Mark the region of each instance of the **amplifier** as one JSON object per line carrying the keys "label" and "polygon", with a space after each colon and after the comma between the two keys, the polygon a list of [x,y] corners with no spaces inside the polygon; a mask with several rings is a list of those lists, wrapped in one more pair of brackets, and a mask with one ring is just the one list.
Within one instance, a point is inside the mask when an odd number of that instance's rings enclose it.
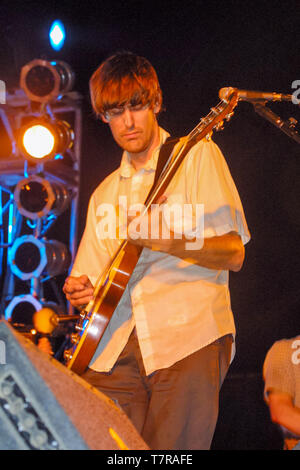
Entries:
{"label": "amplifier", "polygon": [[94,388],[59,362],[39,349],[31,341],[20,334],[5,320],[0,320],[0,449],[7,450],[52,450],[148,450],[147,446],[125,413],[109,398]]}

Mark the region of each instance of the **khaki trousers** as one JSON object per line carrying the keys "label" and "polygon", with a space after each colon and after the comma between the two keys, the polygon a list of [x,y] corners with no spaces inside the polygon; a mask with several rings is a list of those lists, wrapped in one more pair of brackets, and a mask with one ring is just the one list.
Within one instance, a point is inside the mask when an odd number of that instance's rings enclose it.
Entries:
{"label": "khaki trousers", "polygon": [[136,334],[133,332],[113,369],[107,373],[101,373],[88,369],[81,377],[117,403],[122,408],[150,448],[154,450],[191,450],[195,449],[208,450],[211,444],[217,420],[219,408],[219,393],[230,363],[232,339],[231,335],[227,335],[176,363],[168,368],[159,370],[146,377]]}

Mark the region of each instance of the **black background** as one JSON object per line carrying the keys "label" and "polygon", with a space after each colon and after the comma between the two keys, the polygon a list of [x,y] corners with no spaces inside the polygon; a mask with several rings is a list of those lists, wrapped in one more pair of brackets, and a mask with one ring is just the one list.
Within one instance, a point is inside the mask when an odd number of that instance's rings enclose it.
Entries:
{"label": "black background", "polygon": [[[0,2],[0,79],[5,81],[9,88],[17,86],[21,67],[34,58],[62,59],[71,65],[76,75],[75,89],[83,95],[84,120],[83,126],[82,175],[79,234],[82,233],[89,195],[102,179],[119,165],[121,151],[112,141],[108,127],[94,119],[89,101],[88,81],[95,68],[109,55],[121,49],[127,49],[147,57],[157,70],[164,97],[165,112],[160,115],[160,124],[173,135],[186,135],[219,100],[217,91],[224,86],[233,86],[242,89],[259,90],[292,93],[292,81],[300,79],[299,49],[300,43],[299,21],[300,17],[300,3],[296,1],[196,1],[100,1],[53,2],[15,1]],[[231,295],[237,330],[237,353],[223,388],[220,417],[213,445],[214,449],[278,449],[281,444],[276,428],[269,422],[268,411],[263,401],[261,373],[265,354],[276,339],[298,335],[299,329],[299,244],[300,222],[299,202],[300,148],[298,144],[257,114],[250,103],[240,102],[233,117],[221,133],[214,134],[214,139],[223,151],[241,197],[252,239],[246,248],[246,259],[241,273],[231,273]],[[55,54],[48,44],[48,31],[53,20],[59,18],[64,22],[68,34],[63,50]],[[284,119],[300,117],[299,107],[290,103],[270,103],[269,107]]]}

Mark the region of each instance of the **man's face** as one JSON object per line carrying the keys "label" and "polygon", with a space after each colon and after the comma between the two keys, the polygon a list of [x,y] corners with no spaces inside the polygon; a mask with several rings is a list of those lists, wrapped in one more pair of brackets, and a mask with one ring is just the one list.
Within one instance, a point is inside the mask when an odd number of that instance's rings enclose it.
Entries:
{"label": "man's face", "polygon": [[146,152],[151,146],[157,136],[158,126],[156,119],[156,114],[160,108],[159,104],[153,107],[137,105],[138,106],[126,106],[123,108],[116,108],[102,117],[103,121],[109,124],[113,136],[118,145],[123,149],[127,151],[131,154],[141,154]]}

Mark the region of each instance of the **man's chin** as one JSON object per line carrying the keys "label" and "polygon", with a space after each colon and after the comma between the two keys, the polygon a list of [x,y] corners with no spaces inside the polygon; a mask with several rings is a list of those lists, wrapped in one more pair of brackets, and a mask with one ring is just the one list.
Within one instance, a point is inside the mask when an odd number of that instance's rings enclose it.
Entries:
{"label": "man's chin", "polygon": [[131,154],[139,154],[144,152],[147,148],[147,146],[145,145],[139,145],[136,143],[128,143],[124,145],[123,148],[125,150]]}

